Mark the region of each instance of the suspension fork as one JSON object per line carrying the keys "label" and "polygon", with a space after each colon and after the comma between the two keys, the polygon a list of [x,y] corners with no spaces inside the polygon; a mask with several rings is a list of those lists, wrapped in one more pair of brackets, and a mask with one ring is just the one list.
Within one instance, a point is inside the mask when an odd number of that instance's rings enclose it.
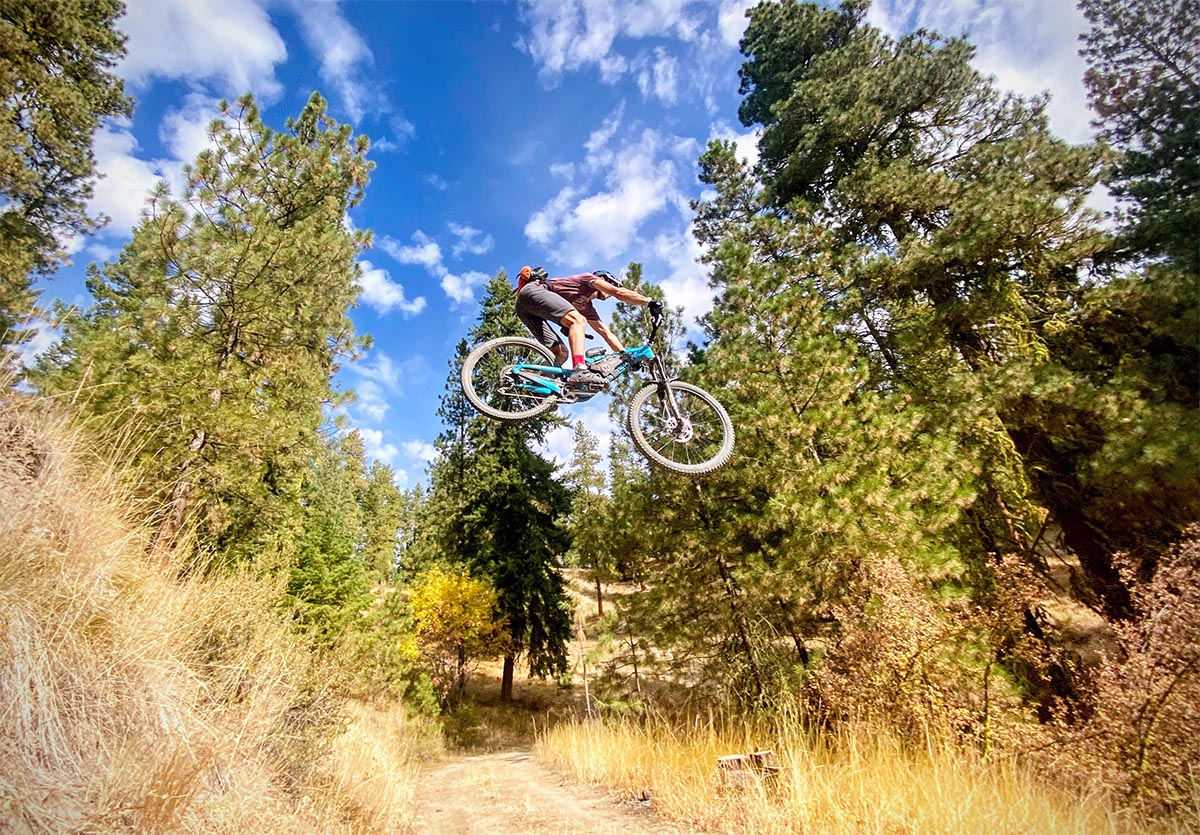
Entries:
{"label": "suspension fork", "polygon": [[656,382],[658,386],[658,395],[663,407],[664,415],[671,418],[678,423],[683,421],[684,417],[680,411],[678,405],[670,394],[668,385],[669,381],[664,361],[661,356],[655,355],[654,360],[656,375]]}

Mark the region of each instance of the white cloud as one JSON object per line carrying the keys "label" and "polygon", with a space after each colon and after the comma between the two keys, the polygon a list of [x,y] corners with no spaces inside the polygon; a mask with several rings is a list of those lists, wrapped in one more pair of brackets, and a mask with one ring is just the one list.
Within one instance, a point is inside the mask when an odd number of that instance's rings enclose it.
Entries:
{"label": "white cloud", "polygon": [[400,372],[387,354],[379,350],[374,350],[348,366],[356,379],[353,387],[356,397],[352,407],[354,413],[361,418],[365,418],[371,423],[381,423],[390,409],[389,396],[400,396],[402,392],[400,386]]}
{"label": "white cloud", "polygon": [[95,184],[93,197],[89,203],[90,210],[108,215],[112,219],[105,234],[126,238],[140,220],[150,194],[161,179],[178,180],[181,163],[175,161],[139,159],[136,155],[138,144],[130,129],[119,123],[110,123],[94,135],[93,148],[96,159],[96,170],[102,176]]}
{"label": "white cloud", "polygon": [[745,13],[746,9],[757,4],[757,0],[722,0],[718,13],[718,29],[722,40],[727,46],[737,47],[748,23]]}
{"label": "white cloud", "polygon": [[751,166],[756,164],[759,158],[758,144],[761,134],[761,130],[755,129],[745,133],[739,133],[722,120],[710,126],[710,140],[722,140],[734,142],[736,156]]}
{"label": "white cloud", "polygon": [[55,232],[55,239],[59,248],[69,259],[85,249],[87,239],[81,234],[76,233],[75,230],[59,228]]}
{"label": "white cloud", "polygon": [[415,243],[411,245],[402,244],[389,237],[383,237],[380,242],[380,248],[400,263],[420,265],[439,275],[443,259],[440,246],[421,230],[416,230],[411,238]]}
{"label": "white cloud", "polygon": [[660,47],[654,51],[654,57],[639,73],[637,80],[638,86],[643,96],[647,98],[653,96],[669,106],[677,101],[677,60]]}
{"label": "white cloud", "polygon": [[491,278],[487,274],[477,271],[471,271],[458,275],[447,272],[442,275],[441,282],[442,288],[455,305],[462,305],[471,302],[474,298],[474,290],[487,282]]}
{"label": "white cloud", "polygon": [[547,247],[555,259],[564,264],[583,267],[590,261],[613,259],[632,249],[646,220],[671,206],[687,206],[679,184],[680,166],[674,158],[695,148],[693,142],[678,143],[654,130],[644,130],[636,140],[619,143],[615,151],[608,147],[614,134],[605,127],[589,138],[585,169],[600,179],[598,186],[590,182],[567,185],[526,223],[525,234],[533,242]]}
{"label": "white cloud", "polygon": [[[369,74],[375,60],[366,42],[342,14],[337,3],[326,0],[293,0],[291,7],[299,17],[304,38],[313,53],[320,61],[319,73],[322,80],[336,90],[352,121],[359,123],[367,113],[386,113],[391,109],[381,92],[381,88]],[[400,131],[401,135],[411,134],[412,126],[406,122],[407,128]]]}
{"label": "white cloud", "polygon": [[[402,244],[389,237],[384,237],[381,242],[381,248],[400,263],[422,265],[433,275],[439,278],[442,289],[451,300],[454,306],[466,304],[474,300],[474,289],[485,283],[490,277],[482,272],[470,271],[460,274],[451,273],[445,265],[440,245],[421,230],[417,230],[412,237],[415,244],[409,245]],[[470,227],[459,227],[464,230]],[[490,235],[488,239],[490,250]]]}
{"label": "white cloud", "polygon": [[384,269],[376,267],[369,261],[360,260],[361,272],[359,282],[362,300],[380,313],[385,314],[396,308],[406,317],[418,314],[426,307],[426,299],[422,295],[410,300],[406,296],[404,286],[391,280],[389,273]]}
{"label": "white cloud", "polygon": [[625,108],[625,100],[622,99],[617,108],[604,119],[599,127],[592,132],[584,145],[585,149],[589,156],[594,156],[603,152],[607,145],[621,125]]}
{"label": "white cloud", "polygon": [[158,128],[159,139],[172,155],[170,163],[164,166],[164,174],[174,194],[182,194],[184,186],[183,165],[194,163],[199,154],[205,149],[215,147],[209,133],[210,124],[220,116],[217,100],[201,93],[191,93],[185,97],[181,105],[167,112]]}
{"label": "white cloud", "polygon": [[384,392],[378,384],[371,380],[365,380],[354,385],[355,396],[354,410],[357,414],[365,416],[373,423],[379,423],[383,421],[390,409],[390,405]]}
{"label": "white cloud", "polygon": [[193,85],[203,80],[215,82],[223,95],[232,98],[251,90],[266,100],[275,98],[283,90],[274,75],[274,67],[287,58],[285,42],[271,22],[264,2],[253,0],[225,0],[219,3],[198,3],[193,0],[126,0],[126,13],[117,24],[128,36],[126,56],[116,70],[137,89],[154,78],[182,79]]}
{"label": "white cloud", "polygon": [[32,367],[40,356],[52,346],[59,339],[59,333],[56,325],[41,319],[33,319],[27,326],[31,333],[28,339],[16,346],[12,346],[21,364],[26,367]]}
{"label": "white cloud", "polygon": [[410,458],[428,464],[432,462],[437,456],[436,448],[430,443],[420,440],[412,440],[403,442],[402,446],[404,453]]}
{"label": "white cloud", "polygon": [[381,384],[389,390],[394,392],[399,391],[399,386],[401,371],[388,355],[381,350],[375,349],[352,366],[354,371],[359,377]]}
{"label": "white cloud", "polygon": [[347,366],[347,370],[353,377],[352,388],[357,396],[349,411],[360,423],[377,424],[383,422],[389,412],[394,401],[403,399],[408,391],[419,391],[430,381],[431,374],[427,361],[419,354],[397,362],[382,350],[375,348]]}
{"label": "white cloud", "polygon": [[540,67],[541,76],[551,84],[565,71],[573,70],[590,63],[597,63],[608,54],[618,31],[618,24],[613,4],[601,2],[590,3],[573,0],[533,0],[526,5],[525,13],[531,27],[530,38],[521,44]]}
{"label": "white cloud", "polygon": [[[400,449],[393,443],[386,442],[382,431],[377,429],[356,427],[363,441],[364,451],[369,458],[380,461],[391,467],[400,453]],[[407,480],[407,472],[404,479]]]}
{"label": "white cloud", "polygon": [[[711,309],[713,291],[708,286],[708,271],[698,260],[704,251],[690,232],[686,230],[678,233],[664,233],[657,236],[653,243],[653,253],[666,265],[669,272],[666,278],[660,280],[668,304],[673,307],[681,305],[684,309],[685,322],[691,331],[693,322]],[[699,333],[689,334],[698,339]]]}
{"label": "white cloud", "polygon": [[531,216],[524,229],[525,235],[533,242],[545,245],[550,243],[569,212],[572,201],[579,195],[580,191],[572,186],[566,186],[540,210],[536,212]]}
{"label": "white cloud", "polygon": [[707,0],[641,0],[637,2],[614,3],[610,0],[525,0],[522,17],[529,26],[529,33],[517,44],[534,59],[544,84],[555,85],[564,73],[595,66],[606,83],[614,83],[625,74],[630,64],[614,47],[618,38],[670,37],[683,41],[695,40],[702,20],[687,13],[687,6],[707,7]]}
{"label": "white cloud", "polygon": [[98,242],[93,242],[86,245],[86,250],[89,256],[94,260],[98,262],[106,262],[111,260],[117,255],[119,250],[115,247]]}
{"label": "white cloud", "polygon": [[483,254],[491,250],[494,245],[494,238],[489,234],[485,234],[480,230],[470,226],[451,222],[449,226],[452,232],[458,239],[452,249],[452,253],[455,257],[459,257],[464,253],[475,255]]}

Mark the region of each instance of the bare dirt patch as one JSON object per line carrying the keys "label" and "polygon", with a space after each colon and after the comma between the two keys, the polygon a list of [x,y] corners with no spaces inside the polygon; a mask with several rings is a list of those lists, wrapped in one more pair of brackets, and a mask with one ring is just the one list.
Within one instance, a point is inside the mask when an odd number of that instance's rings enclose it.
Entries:
{"label": "bare dirt patch", "polygon": [[658,820],[645,806],[597,789],[576,785],[534,760],[527,749],[455,758],[435,765],[421,775],[415,798],[414,835],[628,835],[688,835],[691,831]]}

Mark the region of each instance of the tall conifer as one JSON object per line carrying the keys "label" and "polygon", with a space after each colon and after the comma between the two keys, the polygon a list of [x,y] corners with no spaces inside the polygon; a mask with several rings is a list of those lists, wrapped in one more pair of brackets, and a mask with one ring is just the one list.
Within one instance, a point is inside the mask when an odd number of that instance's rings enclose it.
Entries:
{"label": "tall conifer", "polygon": [[357,257],[368,235],[345,228],[345,213],[361,199],[370,166],[366,159],[367,140],[327,116],[323,99],[316,93],[282,133],[266,126],[251,95],[223,108],[210,130],[214,144],[187,169],[183,194],[176,200],[160,185],[132,239],[115,261],[90,271],[88,284],[95,301],[88,310],[64,315],[63,341],[44,361],[37,383],[47,392],[82,391],[84,410],[132,432],[140,441],[137,457],[147,487],[162,494],[167,504],[154,537],[154,550],[166,549],[185,527],[195,524],[202,545],[228,557],[251,556],[285,545],[300,486],[326,407],[341,398],[331,382],[339,362],[361,344],[346,313],[357,297]]}

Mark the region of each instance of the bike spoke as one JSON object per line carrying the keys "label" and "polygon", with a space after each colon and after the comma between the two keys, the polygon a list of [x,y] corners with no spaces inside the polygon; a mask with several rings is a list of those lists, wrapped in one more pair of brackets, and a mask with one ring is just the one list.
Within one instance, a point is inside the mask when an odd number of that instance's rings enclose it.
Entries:
{"label": "bike spoke", "polygon": [[682,429],[671,430],[671,416],[662,408],[644,409],[639,419],[643,421],[643,431],[652,448],[663,457],[681,464],[690,465],[707,460],[720,449],[723,439],[723,428],[720,418],[705,401],[687,392],[677,390],[673,392],[679,413],[690,423],[690,435],[684,433]]}
{"label": "bike spoke", "polygon": [[470,385],[475,396],[486,405],[502,413],[518,413],[536,408],[547,400],[547,394],[529,390],[520,378],[511,373],[511,369],[519,364],[546,365],[552,361],[531,346],[518,344],[496,345],[475,364],[470,373]]}

